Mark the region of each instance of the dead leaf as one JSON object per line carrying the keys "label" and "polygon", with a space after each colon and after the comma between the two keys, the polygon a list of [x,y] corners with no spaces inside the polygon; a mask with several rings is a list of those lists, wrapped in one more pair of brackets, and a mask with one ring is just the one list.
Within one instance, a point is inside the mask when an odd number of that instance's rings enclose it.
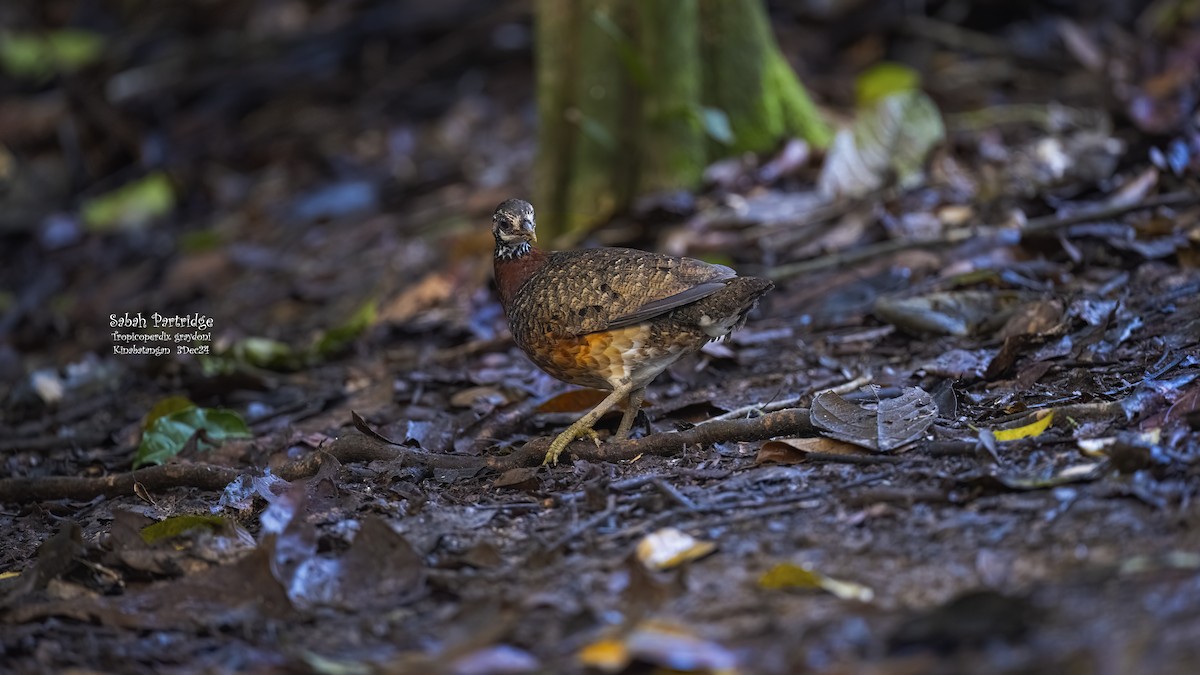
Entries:
{"label": "dead leaf", "polygon": [[567,413],[587,411],[593,408],[608,396],[608,392],[596,389],[574,389],[557,394],[537,407],[537,413]]}
{"label": "dead leaf", "polygon": [[1038,300],[1024,304],[1016,308],[1009,319],[996,335],[1001,338],[1005,338],[1015,335],[1034,335],[1043,336],[1049,334],[1060,326],[1064,310],[1061,300]]}
{"label": "dead leaf", "polygon": [[260,547],[233,564],[219,566],[181,578],[157,582],[122,595],[54,602],[24,607],[9,615],[10,620],[27,621],[48,616],[65,616],[84,621],[93,621],[108,626],[145,630],[199,629],[210,630],[219,627],[261,625],[265,618],[277,619],[285,617],[293,611],[284,590],[271,574],[268,552]]}
{"label": "dead leaf", "polygon": [[663,570],[672,568],[708,555],[716,549],[716,543],[699,540],[679,530],[672,528],[664,528],[645,536],[637,545],[637,558],[648,568],[654,570]]}
{"label": "dead leaf", "polygon": [[906,388],[898,398],[880,400],[868,406],[858,405],[831,391],[822,392],[814,398],[811,408],[811,420],[814,425],[824,430],[828,436],[879,452],[891,452],[920,438],[937,417],[937,409],[931,396],[919,387]]}
{"label": "dead leaf", "polygon": [[832,578],[817,572],[808,567],[787,562],[776,565],[759,577],[759,587],[768,590],[803,589],[817,589],[824,590],[842,599],[869,602],[875,598],[873,590],[863,585]]}
{"label": "dead leaf", "polygon": [[827,437],[780,439],[766,442],[760,448],[755,460],[756,466],[767,463],[786,464],[798,464],[806,461],[811,453],[816,453],[834,455],[858,455],[867,454],[863,449],[850,443]]}
{"label": "dead leaf", "polygon": [[82,539],[82,529],[73,521],[66,521],[55,534],[38,547],[36,563],[22,573],[21,578],[14,587],[4,596],[0,597],[0,608],[8,607],[30,592],[46,588],[51,581],[59,578],[68,573],[86,552]]}
{"label": "dead leaf", "polygon": [[1043,410],[1036,413],[1033,420],[1027,424],[1015,428],[1005,429],[995,429],[991,430],[995,440],[1003,442],[1038,436],[1048,428],[1054,419],[1054,410]]}
{"label": "dead leaf", "polygon": [[988,327],[1001,325],[1013,311],[1020,299],[1018,294],[1010,292],[982,291],[951,291],[906,298],[883,297],[876,301],[873,311],[878,318],[911,333],[965,336],[984,332]]}
{"label": "dead leaf", "polygon": [[405,291],[382,307],[378,318],[383,322],[392,325],[399,325],[409,322],[420,314],[444,303],[452,297],[454,289],[453,277],[448,273],[441,271],[429,273],[414,285],[408,287]]}
{"label": "dead leaf", "polygon": [[489,385],[485,385],[467,388],[454,393],[450,399],[450,406],[461,408],[472,408],[478,405],[483,405],[494,407],[505,405],[511,402],[509,398],[501,388]]}
{"label": "dead leaf", "polygon": [[885,97],[873,108],[861,114],[855,123],[852,131],[844,129],[838,132],[829,150],[818,182],[820,193],[829,198],[862,196],[883,186],[888,178],[894,176],[897,184],[905,188],[912,188],[923,180],[923,165],[929,152],[945,139],[945,127],[938,109],[931,99],[920,91],[907,91]]}
{"label": "dead leaf", "polygon": [[738,660],[736,654],[716,643],[697,636],[689,628],[660,621],[645,621],[637,626],[625,636],[604,638],[587,645],[578,653],[577,658],[581,665],[608,673],[624,672],[632,662],[637,661],[668,669],[674,672],[737,673]]}
{"label": "dead leaf", "polygon": [[517,467],[508,470],[501,474],[493,483],[493,487],[500,488],[509,488],[526,491],[537,489],[540,484],[537,478],[537,475],[541,467]]}

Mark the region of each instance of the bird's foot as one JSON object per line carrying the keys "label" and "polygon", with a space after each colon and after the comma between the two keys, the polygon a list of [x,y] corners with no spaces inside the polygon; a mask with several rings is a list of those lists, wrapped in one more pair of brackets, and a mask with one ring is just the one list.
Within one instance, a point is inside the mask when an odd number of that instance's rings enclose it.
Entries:
{"label": "bird's foot", "polygon": [[556,465],[560,455],[571,442],[582,437],[589,437],[599,448],[601,444],[599,436],[595,430],[590,427],[572,425],[555,438],[547,452],[542,465]]}

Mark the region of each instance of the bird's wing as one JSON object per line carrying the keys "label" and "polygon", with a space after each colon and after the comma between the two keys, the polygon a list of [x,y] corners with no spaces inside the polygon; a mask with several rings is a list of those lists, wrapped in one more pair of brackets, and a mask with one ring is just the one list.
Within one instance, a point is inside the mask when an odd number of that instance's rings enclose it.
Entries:
{"label": "bird's wing", "polygon": [[696,260],[627,249],[607,248],[551,254],[551,260],[530,283],[523,299],[528,305],[527,315],[543,325],[553,326],[550,332],[565,336],[575,336],[627,326],[651,319],[714,294],[736,273],[730,268]]}
{"label": "bird's wing", "polygon": [[634,310],[609,319],[606,329],[615,329],[639,323],[667,313],[675,309],[710,296],[715,293],[727,284],[724,280],[701,283],[674,294],[648,302]]}

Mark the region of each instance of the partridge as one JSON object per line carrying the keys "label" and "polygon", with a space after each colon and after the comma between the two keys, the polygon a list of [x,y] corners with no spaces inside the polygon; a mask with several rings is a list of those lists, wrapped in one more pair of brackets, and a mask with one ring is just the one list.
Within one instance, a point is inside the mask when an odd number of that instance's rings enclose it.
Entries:
{"label": "partridge", "polygon": [[553,440],[543,463],[554,464],[570,442],[585,435],[597,440],[593,427],[600,417],[624,400],[628,402],[614,438],[627,438],[649,382],[678,359],[739,328],[760,298],[774,286],[769,280],[738,276],[731,268],[691,259],[622,248],[598,248],[547,253],[536,248],[534,208],[526,201],[511,199],[499,204],[493,215],[495,283],[515,341],[536,365],[556,378],[575,385],[608,390],[612,393]]}

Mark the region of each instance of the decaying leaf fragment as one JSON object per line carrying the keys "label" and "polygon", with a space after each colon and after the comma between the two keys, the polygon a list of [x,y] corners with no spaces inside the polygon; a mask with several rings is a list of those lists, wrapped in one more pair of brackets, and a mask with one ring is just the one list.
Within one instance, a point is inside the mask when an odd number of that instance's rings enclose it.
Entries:
{"label": "decaying leaf fragment", "polygon": [[814,398],[811,408],[811,421],[828,436],[879,452],[889,452],[900,448],[920,438],[937,417],[937,408],[931,396],[919,387],[905,388],[900,397],[879,400],[866,406],[853,402],[832,391],[823,392]]}
{"label": "decaying leaf fragment", "polygon": [[664,528],[650,534],[643,538],[637,546],[637,558],[648,568],[654,570],[663,570],[672,568],[687,562],[701,558],[713,552],[716,547],[716,543],[699,540],[679,530],[672,528]]}
{"label": "decaying leaf fragment", "polygon": [[824,455],[866,455],[870,454],[859,446],[831,438],[823,437],[803,438],[779,439],[766,442],[760,448],[755,460],[756,465],[771,463],[786,465],[804,463],[812,452]]}
{"label": "decaying leaf fragment", "polygon": [[646,621],[635,627],[625,636],[602,638],[582,648],[577,657],[581,665],[607,673],[623,672],[635,661],[653,665],[675,672],[701,672],[716,675],[736,675],[741,672],[736,655],[721,645],[696,635],[686,627],[658,621]]}
{"label": "decaying leaf fragment", "polygon": [[142,539],[148,544],[177,537],[188,532],[199,530],[206,530],[216,532],[226,531],[247,539],[252,544],[253,540],[244,529],[234,521],[218,516],[195,514],[180,514],[154,523],[142,528],[139,533]]}
{"label": "decaying leaf fragment", "polygon": [[875,594],[871,588],[857,583],[835,579],[815,571],[808,567],[786,562],[777,564],[761,576],[758,583],[761,588],[768,590],[803,589],[817,589],[826,591],[842,599],[869,602],[873,600]]}
{"label": "decaying leaf fragment", "polygon": [[991,430],[996,441],[1003,442],[1038,436],[1050,427],[1054,417],[1054,410],[1038,411],[1032,422],[1015,428]]}
{"label": "decaying leaf fragment", "polygon": [[880,319],[913,334],[926,334],[964,336],[985,332],[991,328],[1000,328],[1020,303],[1021,295],[1013,292],[979,291],[971,290],[928,293],[921,296],[900,298],[894,297],[882,297],[876,302],[873,312]]}
{"label": "decaying leaf fragment", "polygon": [[916,187],[923,179],[922,168],[930,151],[945,138],[945,128],[938,109],[931,99],[920,91],[907,91],[885,97],[873,108],[861,114],[851,130],[844,129],[838,132],[830,149],[818,183],[820,192],[828,198],[862,196],[883,186],[889,177],[894,177],[897,184],[905,188]]}

